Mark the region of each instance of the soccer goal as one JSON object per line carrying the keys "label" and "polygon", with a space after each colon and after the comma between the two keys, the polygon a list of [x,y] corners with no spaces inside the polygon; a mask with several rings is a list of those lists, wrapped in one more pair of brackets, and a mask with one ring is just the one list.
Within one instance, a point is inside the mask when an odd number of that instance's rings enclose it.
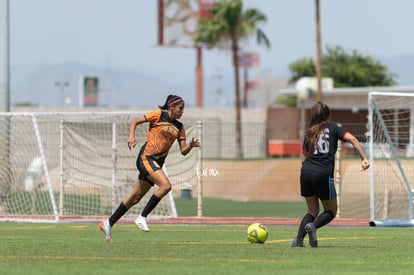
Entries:
{"label": "soccer goal", "polygon": [[414,93],[369,92],[369,155],[371,164],[370,173],[370,226],[414,226],[413,200],[414,158]]}
{"label": "soccer goal", "polygon": [[[135,183],[138,173],[135,163],[140,146],[145,142],[148,126],[138,126],[136,130],[137,146],[131,150],[128,150],[129,122],[141,113],[105,112],[75,112],[73,113],[0,113],[0,221],[25,221],[56,222],[76,220],[96,220],[109,215],[127,195]],[[173,185],[173,190],[192,189],[198,182],[197,170],[200,163],[200,154],[193,152],[184,157],[180,154],[177,143],[172,148],[164,167]],[[174,195],[171,191],[154,210],[149,218],[159,218],[178,217],[174,201]],[[153,187],[140,203],[129,210],[126,217],[139,214],[153,192]],[[187,136],[196,136],[200,128],[197,122],[190,122],[185,124]]]}

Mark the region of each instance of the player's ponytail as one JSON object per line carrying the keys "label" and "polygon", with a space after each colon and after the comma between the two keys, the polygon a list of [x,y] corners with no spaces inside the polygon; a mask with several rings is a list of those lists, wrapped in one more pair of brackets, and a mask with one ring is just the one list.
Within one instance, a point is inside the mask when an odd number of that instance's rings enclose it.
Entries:
{"label": "player's ponytail", "polygon": [[311,114],[311,121],[305,137],[306,141],[305,147],[306,151],[305,153],[306,157],[310,157],[313,153],[317,145],[318,140],[320,135],[329,119],[330,114],[330,110],[327,105],[320,102],[318,102],[312,107]]}
{"label": "player's ponytail", "polygon": [[165,105],[158,105],[159,108],[163,110],[167,110],[170,106],[173,106],[182,101],[184,100],[179,96],[170,94],[167,98],[164,104]]}

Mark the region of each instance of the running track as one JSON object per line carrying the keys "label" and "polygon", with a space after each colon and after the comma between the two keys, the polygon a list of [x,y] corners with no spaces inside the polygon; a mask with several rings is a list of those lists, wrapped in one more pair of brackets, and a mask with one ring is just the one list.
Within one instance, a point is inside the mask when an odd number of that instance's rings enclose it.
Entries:
{"label": "running track", "polygon": [[[222,217],[218,218],[202,217],[204,218],[194,217],[181,217],[177,218],[166,219],[156,220],[149,220],[148,223],[151,224],[185,224],[202,225],[206,224],[227,225],[245,225],[253,223],[258,222],[262,223],[266,225],[289,225],[296,226],[300,224],[300,219],[286,218],[224,218]],[[335,219],[328,225],[332,226],[351,227],[369,227],[369,220],[340,219]]]}

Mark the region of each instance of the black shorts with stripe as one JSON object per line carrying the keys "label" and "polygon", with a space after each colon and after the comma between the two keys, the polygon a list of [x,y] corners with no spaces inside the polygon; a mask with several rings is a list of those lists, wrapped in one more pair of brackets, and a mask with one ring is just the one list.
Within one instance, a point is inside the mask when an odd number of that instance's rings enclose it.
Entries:
{"label": "black shorts with stripe", "polygon": [[142,155],[140,154],[137,159],[136,162],[136,166],[139,172],[138,179],[144,180],[148,181],[151,185],[155,185],[152,181],[148,179],[148,176],[155,172],[156,171],[162,169],[163,164],[160,160],[155,158],[151,156]]}
{"label": "black shorts with stripe", "polygon": [[318,172],[310,171],[305,170],[305,171],[301,170],[300,181],[301,195],[305,197],[313,196],[317,196],[321,200],[333,200],[337,198],[337,195],[334,183],[334,177]]}

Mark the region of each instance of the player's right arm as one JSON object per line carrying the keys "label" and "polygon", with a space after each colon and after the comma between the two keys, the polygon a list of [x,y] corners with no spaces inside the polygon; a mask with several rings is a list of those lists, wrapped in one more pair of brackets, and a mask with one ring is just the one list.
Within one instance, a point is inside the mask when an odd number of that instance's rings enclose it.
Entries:
{"label": "player's right arm", "polygon": [[147,122],[147,120],[145,116],[143,115],[131,121],[130,125],[128,142],[128,146],[131,151],[131,148],[135,147],[137,143],[135,136],[135,130],[137,125]]}

